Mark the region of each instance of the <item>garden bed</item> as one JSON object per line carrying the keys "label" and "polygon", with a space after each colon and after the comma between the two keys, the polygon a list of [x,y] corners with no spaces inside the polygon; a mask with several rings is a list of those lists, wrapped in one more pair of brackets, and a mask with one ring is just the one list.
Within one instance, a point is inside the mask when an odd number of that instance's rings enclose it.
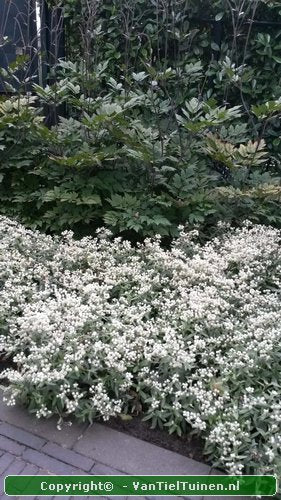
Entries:
{"label": "garden bed", "polygon": [[[269,227],[246,224],[241,230],[220,226],[216,238],[203,245],[197,241],[197,232],[183,232],[168,251],[162,248],[160,238],[150,239],[135,247],[120,238],[114,240],[107,231],[101,230],[97,238],[85,238],[77,242],[69,232],[55,238],[28,229],[3,216],[0,220],[0,270],[1,292],[0,301],[1,325],[0,348],[16,365],[3,371],[0,377],[8,382],[5,397],[8,404],[22,403],[39,418],[57,415],[59,422],[73,416],[83,421],[101,419],[116,425],[115,417],[126,419],[132,415],[144,415],[149,425],[162,428],[174,435],[189,436],[191,427],[204,442],[204,452],[213,465],[233,474],[241,473],[280,474],[280,410],[280,361],[281,329],[280,293],[281,273],[280,231]],[[127,430],[151,441],[148,429],[138,419],[130,422]],[[173,443],[186,443],[188,456],[195,443],[186,437]],[[151,431],[162,446],[171,442],[155,431]]]}
{"label": "garden bed", "polygon": [[170,435],[164,430],[158,428],[154,429],[146,422],[142,421],[141,416],[137,416],[128,421],[123,421],[119,417],[111,418],[108,422],[104,422],[103,425],[109,426],[109,427],[155,445],[180,454],[200,462],[208,463],[204,454],[204,440],[188,433],[180,437],[174,434]]}
{"label": "garden bed", "polygon": [[[163,429],[155,428],[153,429],[149,423],[142,420],[145,415],[137,415],[135,416],[112,417],[107,421],[102,424],[106,426],[142,440],[198,461],[207,463],[206,457],[204,454],[204,440],[188,432],[184,436],[170,435]],[[18,369],[17,365],[10,360],[3,357],[0,360],[0,374],[7,369]],[[2,381],[2,386],[7,388],[9,384],[7,379]]]}

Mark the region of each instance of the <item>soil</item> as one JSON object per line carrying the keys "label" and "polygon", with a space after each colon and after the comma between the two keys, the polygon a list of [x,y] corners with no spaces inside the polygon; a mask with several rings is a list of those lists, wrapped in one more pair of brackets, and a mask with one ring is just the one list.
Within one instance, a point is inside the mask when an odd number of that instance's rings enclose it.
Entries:
{"label": "soil", "polygon": [[[118,417],[112,418],[107,422],[102,422],[102,424],[111,428],[156,445],[168,450],[175,452],[192,459],[205,463],[207,463],[207,458],[203,455],[204,441],[198,437],[187,434],[181,437],[180,437],[175,434],[169,435],[167,431],[157,428],[152,430],[149,423],[150,422],[142,421],[142,416],[138,415],[129,420],[125,421]],[[7,368],[16,367],[16,364],[9,359],[0,356],[0,373]],[[5,379],[1,381],[1,385],[7,385],[7,381]]]}
{"label": "soil", "polygon": [[[10,359],[12,358],[8,358],[4,355],[0,355],[0,374],[5,370],[9,368],[16,368],[17,365]],[[7,381],[6,379],[2,379],[0,383],[2,384],[0,385],[7,385]]]}
{"label": "soil", "polygon": [[180,437],[175,434],[169,435],[166,430],[157,429],[151,429],[149,423],[142,420],[141,416],[132,417],[132,420],[124,421],[120,418],[112,418],[107,422],[103,422],[103,425],[135,437],[148,442],[198,461],[205,463],[207,463],[207,458],[203,455],[204,441],[200,438],[188,435],[189,434]]}

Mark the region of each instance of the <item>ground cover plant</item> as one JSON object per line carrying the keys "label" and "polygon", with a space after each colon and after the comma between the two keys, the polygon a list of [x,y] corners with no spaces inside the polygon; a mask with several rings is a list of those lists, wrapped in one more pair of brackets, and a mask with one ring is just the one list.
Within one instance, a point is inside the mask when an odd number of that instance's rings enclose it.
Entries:
{"label": "ground cover plant", "polygon": [[95,239],[89,237],[77,240],[68,232],[52,237],[27,229],[11,219],[0,217],[1,336],[0,342],[1,349],[15,364],[1,375],[8,383],[5,393],[7,404],[21,402],[40,418],[56,414],[60,420],[73,416],[83,420],[106,419],[113,415],[141,413],[155,426],[165,427],[169,432],[186,433],[190,426],[206,440],[206,451],[213,463],[234,474],[251,472],[280,474],[280,335],[280,285],[281,275],[280,230],[250,223],[239,229],[220,226],[211,242],[200,244],[196,231],[181,230],[180,236],[168,251],[163,249],[157,236],[135,246],[120,238],[114,238],[103,228]]}
{"label": "ground cover plant", "polygon": [[[212,463],[231,473],[281,473],[280,438],[280,301],[281,95],[280,22],[281,6],[280,0],[65,0],[49,0],[50,18],[64,17],[65,58],[57,59],[55,49],[48,59],[38,44],[35,57],[43,62],[44,83],[35,83],[36,75],[28,75],[30,44],[22,40],[22,54],[8,67],[0,68],[0,82],[5,91],[0,97],[0,322],[0,350],[13,365],[1,375],[7,384],[5,395],[8,405],[19,401],[39,417],[58,416],[58,425],[72,416],[82,420],[138,415],[173,434],[198,433],[206,440],[205,452]],[[59,36],[58,25],[48,35],[51,46]],[[0,52],[10,42],[0,32]]]}

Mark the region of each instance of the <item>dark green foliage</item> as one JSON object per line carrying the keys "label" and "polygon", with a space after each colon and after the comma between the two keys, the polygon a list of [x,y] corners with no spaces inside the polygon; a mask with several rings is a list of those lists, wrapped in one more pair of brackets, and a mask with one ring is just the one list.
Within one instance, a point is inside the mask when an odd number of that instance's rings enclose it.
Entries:
{"label": "dark green foliage", "polygon": [[[280,20],[281,2],[225,0],[206,2],[174,0],[78,1],[67,1],[62,3],[65,11],[69,61],[62,61],[52,72],[52,84],[44,88],[34,85],[35,96],[26,101],[15,95],[0,102],[0,149],[1,171],[0,208],[2,213],[19,216],[26,224],[53,231],[69,228],[79,232],[93,232],[98,225],[107,224],[115,233],[138,234],[142,237],[158,233],[169,237],[177,235],[179,224],[211,226],[221,219],[239,223],[245,219],[280,225],[280,174],[281,140],[280,136],[281,88],[280,30],[271,27],[261,28],[253,20]],[[221,48],[215,43],[210,24],[199,23],[198,18],[203,17],[224,21],[224,36]],[[43,123],[42,116],[47,107],[59,110],[66,106],[66,117],[59,117],[58,124],[49,129]],[[9,74],[3,75],[11,86],[13,72],[11,67]]]}

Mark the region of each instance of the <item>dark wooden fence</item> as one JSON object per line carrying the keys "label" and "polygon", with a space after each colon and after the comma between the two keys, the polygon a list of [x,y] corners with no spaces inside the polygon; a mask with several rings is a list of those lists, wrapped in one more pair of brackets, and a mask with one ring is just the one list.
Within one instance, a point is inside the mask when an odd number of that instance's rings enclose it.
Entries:
{"label": "dark wooden fence", "polygon": [[[18,56],[26,56],[26,62],[23,68],[16,73],[24,91],[31,91],[33,82],[45,85],[48,81],[48,70],[61,58],[65,57],[65,47],[64,30],[62,10],[58,8],[49,9],[45,0],[0,0],[0,68],[6,69],[12,62],[22,59]],[[228,28],[223,19],[218,21],[213,19],[198,17],[191,20],[198,26],[210,26],[211,41],[215,43],[216,48],[213,52],[214,59],[219,61],[221,45]],[[244,24],[251,24],[252,28],[256,27],[260,30],[271,28],[281,28],[281,23],[275,22],[246,20]],[[4,78],[0,76],[0,93],[7,92],[4,82]],[[17,83],[13,82],[13,86],[17,87]]]}
{"label": "dark wooden fence", "polygon": [[[61,9],[48,9],[46,2],[42,0],[37,2],[34,0],[0,0],[0,68],[7,69],[9,65],[17,60],[21,63],[26,58],[25,66],[16,73],[19,79],[23,84],[25,90],[31,90],[33,82],[44,84],[46,83],[48,67],[52,66],[57,62],[59,58],[64,57],[64,36],[63,21]],[[0,92],[5,92],[4,79],[0,77]],[[13,85],[17,86],[14,80]]]}

